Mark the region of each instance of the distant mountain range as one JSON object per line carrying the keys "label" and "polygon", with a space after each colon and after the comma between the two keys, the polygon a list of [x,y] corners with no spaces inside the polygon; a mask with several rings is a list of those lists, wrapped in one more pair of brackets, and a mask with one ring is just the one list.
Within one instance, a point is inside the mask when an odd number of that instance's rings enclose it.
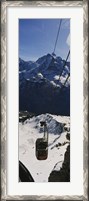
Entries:
{"label": "distant mountain range", "polygon": [[[55,57],[57,56],[52,54],[48,54],[40,58],[35,62],[29,61],[23,61],[20,57],[19,60],[19,110],[26,110],[32,112],[36,114],[48,113],[60,115],[70,115],[70,80],[69,78],[65,84],[65,81],[67,77],[70,72],[70,62],[66,62],[66,64],[64,68],[65,61],[60,57]],[[60,78],[60,73],[63,71],[62,75]]]}

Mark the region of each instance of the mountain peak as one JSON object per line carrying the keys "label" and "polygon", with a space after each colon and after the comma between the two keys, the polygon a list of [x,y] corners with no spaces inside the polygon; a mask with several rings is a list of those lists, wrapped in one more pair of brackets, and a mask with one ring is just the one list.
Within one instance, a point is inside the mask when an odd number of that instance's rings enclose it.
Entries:
{"label": "mountain peak", "polygon": [[56,55],[53,51],[52,56],[55,57],[56,57]]}
{"label": "mountain peak", "polygon": [[19,63],[22,62],[24,62],[24,60],[20,58],[19,59]]}
{"label": "mountain peak", "polygon": [[45,56],[50,57],[51,56],[52,58],[52,54],[49,53]]}

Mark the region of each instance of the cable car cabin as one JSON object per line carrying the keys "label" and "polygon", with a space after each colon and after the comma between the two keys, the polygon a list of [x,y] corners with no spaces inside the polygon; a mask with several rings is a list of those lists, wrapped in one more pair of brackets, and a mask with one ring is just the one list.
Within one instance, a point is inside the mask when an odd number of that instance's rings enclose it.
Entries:
{"label": "cable car cabin", "polygon": [[48,155],[48,144],[46,140],[45,142],[43,138],[38,138],[36,142],[36,156],[38,160],[43,160],[47,159]]}
{"label": "cable car cabin", "polygon": [[40,123],[42,128],[43,126],[44,131],[43,129],[44,134],[43,138],[38,138],[36,141],[36,156],[38,160],[46,160],[48,156],[48,135],[47,126],[45,121],[41,121]]}

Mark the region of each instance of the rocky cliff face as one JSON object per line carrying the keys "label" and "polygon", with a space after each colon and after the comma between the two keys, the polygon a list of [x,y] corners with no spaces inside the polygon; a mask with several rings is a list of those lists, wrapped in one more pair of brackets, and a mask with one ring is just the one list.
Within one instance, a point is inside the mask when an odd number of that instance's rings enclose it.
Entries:
{"label": "rocky cliff face", "polygon": [[70,182],[70,145],[68,145],[67,150],[65,153],[64,160],[62,167],[59,171],[57,171],[53,170],[50,175],[48,179],[49,182],[63,182],[67,181],[65,182]]}

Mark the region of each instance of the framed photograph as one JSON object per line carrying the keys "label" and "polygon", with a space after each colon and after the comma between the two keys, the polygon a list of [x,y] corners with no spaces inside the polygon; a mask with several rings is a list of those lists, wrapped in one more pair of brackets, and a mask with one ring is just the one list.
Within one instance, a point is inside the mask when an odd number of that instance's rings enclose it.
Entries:
{"label": "framed photograph", "polygon": [[40,200],[88,200],[88,196],[87,192],[88,188],[88,164],[87,166],[88,158],[88,84],[88,65],[87,61],[88,51],[88,1],[6,1],[2,1],[1,4],[1,191],[1,200],[10,200],[14,199],[23,200]]}

